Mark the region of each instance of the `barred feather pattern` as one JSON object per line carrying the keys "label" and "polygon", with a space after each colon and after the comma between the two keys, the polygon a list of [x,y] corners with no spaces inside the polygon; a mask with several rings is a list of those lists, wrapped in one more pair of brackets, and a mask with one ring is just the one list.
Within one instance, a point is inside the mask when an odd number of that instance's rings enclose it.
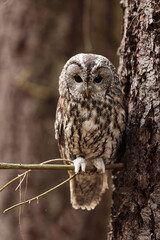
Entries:
{"label": "barred feather pattern", "polygon": [[[120,83],[116,74],[115,68],[109,60],[103,56],[92,54],[78,54],[69,60],[64,67],[60,76],[59,85],[59,89],[60,95],[57,106],[55,129],[55,136],[58,141],[59,150],[62,158],[73,160],[80,156],[84,158],[87,165],[93,164],[94,160],[103,161],[105,165],[113,162],[125,128],[125,112],[124,101]],[[107,172],[93,171],[82,172],[80,171],[70,183],[71,200],[72,206],[76,209],[80,208],[90,210],[95,208],[100,201],[103,193],[108,186],[107,181]],[[69,171],[69,175],[73,175],[74,171]]]}

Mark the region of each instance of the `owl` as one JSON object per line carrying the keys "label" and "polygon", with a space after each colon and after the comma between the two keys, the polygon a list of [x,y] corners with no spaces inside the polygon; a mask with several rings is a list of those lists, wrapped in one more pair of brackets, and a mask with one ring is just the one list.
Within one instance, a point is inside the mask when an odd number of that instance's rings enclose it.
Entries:
{"label": "owl", "polygon": [[[81,53],[76,55],[69,59],[62,70],[59,80],[59,93],[60,95],[57,106],[55,126],[55,138],[57,138],[60,154],[63,159],[69,159],[73,161],[74,167],[74,171],[69,171],[69,175],[72,176],[75,171],[76,175],[70,182],[70,187],[71,203],[73,208],[91,210],[95,208],[100,201],[104,192],[108,185],[107,182],[107,173],[104,167],[114,161],[119,144],[121,141],[122,135],[125,128],[125,109],[122,91],[120,83],[114,67],[110,61],[107,58],[100,55],[92,54],[85,54]],[[93,165],[95,170],[86,170],[86,166]]]}

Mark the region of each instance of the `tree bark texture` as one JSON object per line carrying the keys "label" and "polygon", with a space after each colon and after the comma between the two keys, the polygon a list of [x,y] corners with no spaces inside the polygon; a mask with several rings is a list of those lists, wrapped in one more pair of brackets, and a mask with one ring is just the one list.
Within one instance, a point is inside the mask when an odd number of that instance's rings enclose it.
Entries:
{"label": "tree bark texture", "polygon": [[124,138],[126,146],[124,154],[120,161],[126,162],[126,170],[114,173],[114,181],[115,189],[113,193],[112,222],[112,232],[109,239],[122,240],[156,240],[160,239],[160,140],[160,74],[160,3],[156,0],[136,1],[126,0],[121,1],[123,12],[123,35],[119,51],[120,58],[119,75],[124,87],[128,110],[128,121]]}

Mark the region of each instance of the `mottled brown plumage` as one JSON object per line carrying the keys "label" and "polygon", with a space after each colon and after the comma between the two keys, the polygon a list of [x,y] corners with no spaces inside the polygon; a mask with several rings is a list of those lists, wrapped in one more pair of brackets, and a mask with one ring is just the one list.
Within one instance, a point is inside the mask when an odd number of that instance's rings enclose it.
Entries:
{"label": "mottled brown plumage", "polygon": [[[120,83],[116,74],[115,69],[111,62],[106,58],[102,56],[93,54],[77,54],[67,61],[63,69],[59,81],[59,89],[60,95],[57,107],[55,127],[55,135],[58,142],[61,157],[67,159],[72,159],[74,163],[77,176],[70,182],[71,198],[72,206],[77,209],[79,208],[89,210],[94,209],[101,199],[103,193],[107,187],[107,175],[105,171],[105,165],[110,163],[113,161],[125,127],[125,112],[122,93]],[[85,172],[85,166],[92,163],[97,169],[97,171],[89,171]],[[73,171],[69,171],[69,175],[73,175]]]}

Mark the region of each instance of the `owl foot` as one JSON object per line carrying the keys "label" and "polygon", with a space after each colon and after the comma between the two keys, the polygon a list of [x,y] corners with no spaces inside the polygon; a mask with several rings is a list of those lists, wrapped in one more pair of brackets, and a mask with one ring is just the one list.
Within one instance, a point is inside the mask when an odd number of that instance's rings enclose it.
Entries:
{"label": "owl foot", "polygon": [[77,174],[80,170],[81,168],[81,171],[85,172],[86,164],[86,162],[84,158],[83,157],[79,157],[74,160],[73,161],[75,169],[75,173]]}
{"label": "owl foot", "polygon": [[105,166],[104,161],[100,158],[92,160],[93,165],[96,167],[97,171],[101,173],[105,173]]}

